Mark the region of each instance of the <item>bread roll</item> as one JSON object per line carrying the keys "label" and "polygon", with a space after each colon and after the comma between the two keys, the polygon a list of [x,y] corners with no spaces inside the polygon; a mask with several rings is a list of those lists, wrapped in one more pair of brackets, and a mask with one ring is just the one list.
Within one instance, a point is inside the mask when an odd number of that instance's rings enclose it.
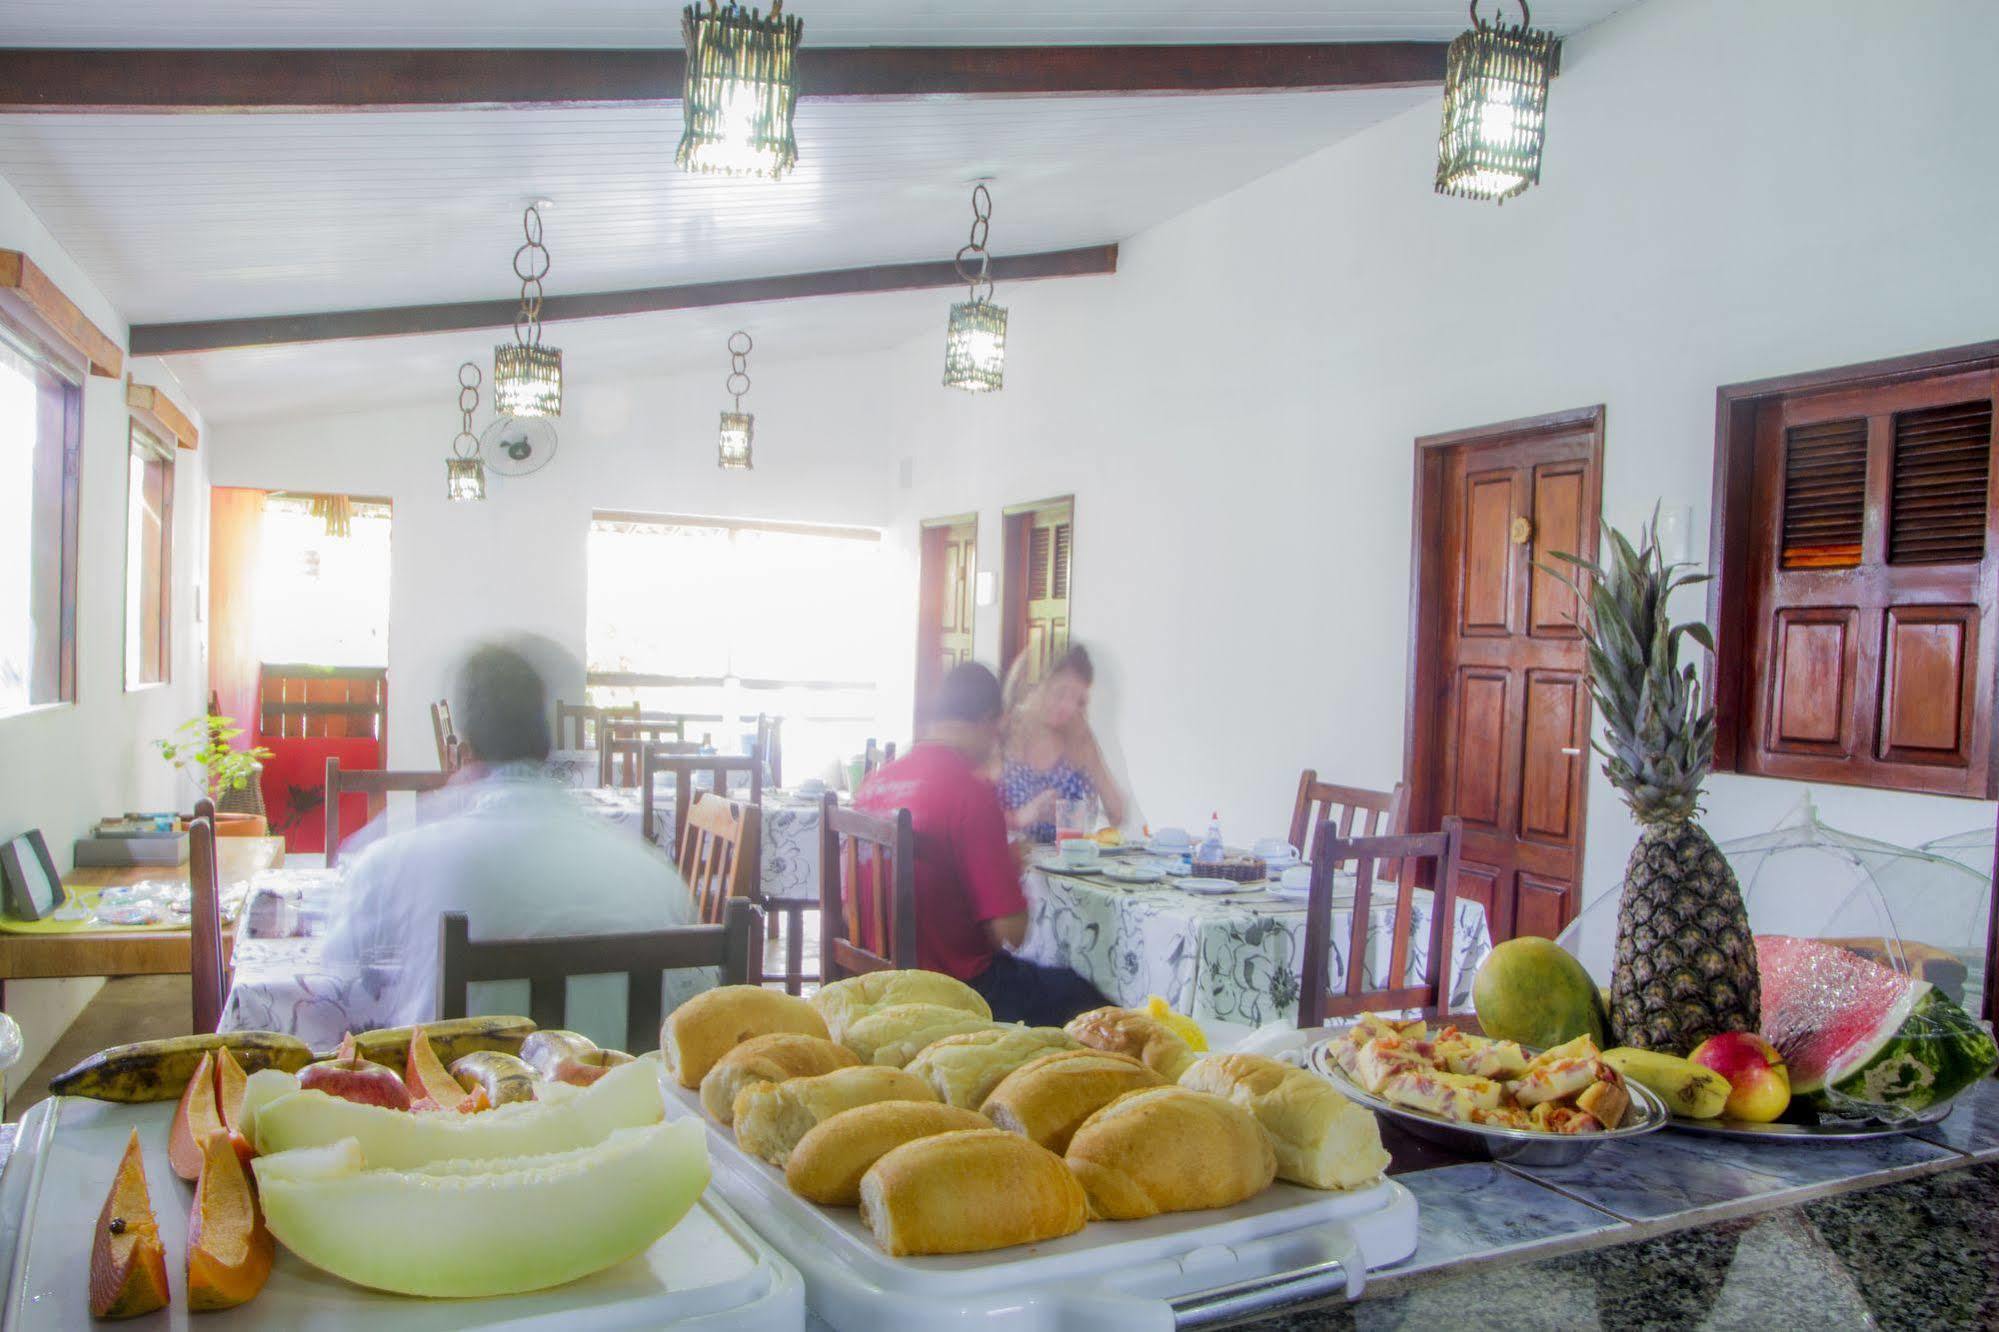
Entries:
{"label": "bread roll", "polygon": [[1196,1056],[1184,1038],[1163,1023],[1143,1012],[1115,1007],[1105,1007],[1079,1015],[1067,1024],[1065,1031],[1084,1046],[1129,1056],[1139,1060],[1169,1081],[1176,1080]]}
{"label": "bread roll", "polygon": [[841,1112],[881,1100],[927,1101],[935,1098],[928,1084],[902,1069],[858,1065],[815,1076],[795,1077],[782,1082],[751,1082],[736,1094],[732,1113],[737,1145],[776,1166],[785,1167],[798,1141],[815,1126]]}
{"label": "bread roll", "polygon": [[1088,1218],[1084,1191],[1057,1156],[1015,1135],[988,1129],[932,1136],[900,1146],[883,1156],[863,1177],[860,1187],[861,1215],[883,1250],[891,1256],[976,1252],[1054,1239],[1080,1231]]}
{"label": "bread roll", "polygon": [[1002,1027],[944,1037],[923,1048],[907,1066],[908,1071],[923,1079],[945,1103],[978,1110],[990,1092],[1008,1074],[1029,1061],[1049,1052],[1080,1049],[1078,1042],[1057,1027]]}
{"label": "bread roll", "polygon": [[1271,1138],[1280,1178],[1318,1189],[1362,1188],[1379,1180],[1390,1158],[1383,1147],[1376,1115],[1344,1097],[1320,1077],[1272,1058],[1250,1054],[1228,1054],[1198,1058],[1178,1079],[1182,1087],[1222,1096],[1251,1113]]}
{"label": "bread roll", "polygon": [[786,1181],[793,1191],[808,1200],[825,1206],[852,1206],[859,1202],[862,1176],[885,1154],[904,1143],[946,1132],[991,1128],[977,1113],[929,1101],[880,1101],[850,1109],[830,1117],[804,1134],[793,1150],[786,1167]]}
{"label": "bread roll", "polygon": [[1163,1213],[1232,1206],[1258,1194],[1274,1180],[1276,1159],[1269,1137],[1249,1112],[1223,1098],[1173,1085],[1128,1093],[1097,1112],[1077,1130],[1067,1147],[1066,1163],[1084,1187],[1096,1215],[1111,1220],[1139,1219]]}
{"label": "bread roll", "polygon": [[858,1018],[845,1030],[841,1042],[856,1053],[863,1062],[903,1068],[922,1049],[944,1036],[994,1028],[1000,1024],[961,1009],[925,1003],[909,1003],[878,1008]]}
{"label": "bread roll", "polygon": [[1165,1079],[1136,1060],[1123,1055],[1085,1049],[1047,1054],[1030,1061],[1002,1079],[979,1108],[996,1127],[1021,1135],[1058,1154],[1065,1150],[1073,1134],[1090,1116],[1116,1098],[1131,1091],[1164,1085]]}
{"label": "bread roll", "polygon": [[824,985],[810,1001],[824,1017],[832,1040],[842,1040],[847,1029],[859,1018],[879,1008],[908,1003],[925,1003],[962,1010],[989,1021],[992,1012],[983,997],[964,983],[941,973],[917,970],[896,970],[867,973]]}
{"label": "bread roll", "polygon": [[723,1055],[750,1037],[779,1032],[794,1032],[826,1038],[827,1030],[819,1012],[803,999],[757,986],[733,985],[702,992],[683,1002],[664,1022],[661,1034],[665,1062],[683,1087],[694,1088]]}
{"label": "bread roll", "polygon": [[756,1036],[736,1046],[713,1065],[701,1081],[700,1098],[705,1112],[725,1126],[733,1122],[733,1107],[737,1092],[754,1082],[780,1082],[793,1077],[818,1075],[859,1064],[858,1058],[848,1049],[822,1037],[787,1032]]}

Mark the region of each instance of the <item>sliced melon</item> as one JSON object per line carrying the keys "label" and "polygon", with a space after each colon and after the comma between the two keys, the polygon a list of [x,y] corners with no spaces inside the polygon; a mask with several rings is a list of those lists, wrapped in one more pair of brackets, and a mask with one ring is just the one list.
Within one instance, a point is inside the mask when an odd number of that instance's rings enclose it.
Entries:
{"label": "sliced melon", "polygon": [[281,1097],[297,1093],[300,1089],[297,1074],[280,1069],[273,1068],[259,1070],[250,1074],[246,1080],[240,1105],[237,1114],[236,1130],[254,1144],[256,1116],[264,1106]]}
{"label": "sliced melon", "polygon": [[675,1226],[694,1204],[710,1179],[703,1125],[692,1118],[617,1131],[594,1146],[504,1168],[478,1169],[479,1162],[458,1162],[450,1170],[338,1169],[353,1153],[315,1152],[306,1170],[286,1169],[283,1156],[256,1162],[268,1228],[300,1259],[359,1285],[413,1296],[474,1297],[510,1294],[564,1284],[637,1256]]}
{"label": "sliced melon", "polygon": [[658,1123],[664,1112],[659,1088],[660,1064],[654,1057],[618,1067],[590,1087],[556,1101],[516,1102],[472,1115],[407,1112],[354,1103],[309,1088],[279,1097],[257,1108],[254,1122],[258,1152],[270,1154],[357,1138],[369,1169],[409,1169],[432,1161],[461,1158],[510,1159],[551,1154],[599,1144],[615,1130]]}

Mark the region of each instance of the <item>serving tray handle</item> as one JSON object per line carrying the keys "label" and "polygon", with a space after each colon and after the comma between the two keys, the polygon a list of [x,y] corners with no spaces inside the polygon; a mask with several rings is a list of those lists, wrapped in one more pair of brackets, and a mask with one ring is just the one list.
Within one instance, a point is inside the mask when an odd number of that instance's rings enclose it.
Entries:
{"label": "serving tray handle", "polygon": [[1357,1300],[1365,1284],[1366,1262],[1350,1227],[1337,1224],[1316,1228],[1318,1255],[1306,1263],[1256,1277],[1226,1282],[1172,1296],[1146,1295],[1144,1287],[1171,1286],[1206,1267],[1236,1271],[1255,1266],[1257,1253],[1295,1242],[1296,1236],[1276,1236],[1235,1246],[1211,1246],[1191,1251],[1183,1257],[1138,1265],[1120,1276],[1116,1288],[1101,1286],[1066,1292],[1066,1298],[1058,1297],[1063,1330],[1111,1326],[1148,1332],[1200,1328],[1240,1319],[1286,1305],[1340,1294]]}

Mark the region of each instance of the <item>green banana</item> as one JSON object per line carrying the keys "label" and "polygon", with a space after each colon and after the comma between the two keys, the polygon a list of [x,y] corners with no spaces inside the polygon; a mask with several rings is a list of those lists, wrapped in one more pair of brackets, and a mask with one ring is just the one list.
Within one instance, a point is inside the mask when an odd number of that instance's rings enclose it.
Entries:
{"label": "green banana", "polygon": [[[478,1051],[496,1051],[516,1055],[527,1037],[537,1029],[529,1018],[514,1016],[494,1016],[443,1020],[422,1025],[432,1049],[446,1066],[460,1057]],[[414,1028],[405,1026],[353,1034],[357,1056],[401,1072],[407,1065],[409,1045]]]}
{"label": "green banana", "polygon": [[99,1051],[50,1081],[51,1092],[125,1104],[179,1099],[204,1054],[226,1046],[247,1073],[273,1067],[295,1073],[315,1058],[309,1048],[295,1037],[267,1031],[238,1031],[226,1033],[182,1036],[117,1046]]}
{"label": "green banana", "polygon": [[1640,1084],[1660,1098],[1671,1113],[1684,1118],[1706,1119],[1720,1116],[1731,1091],[1731,1085],[1725,1077],[1705,1067],[1671,1054],[1627,1047],[1605,1050],[1600,1058],[1629,1080]]}

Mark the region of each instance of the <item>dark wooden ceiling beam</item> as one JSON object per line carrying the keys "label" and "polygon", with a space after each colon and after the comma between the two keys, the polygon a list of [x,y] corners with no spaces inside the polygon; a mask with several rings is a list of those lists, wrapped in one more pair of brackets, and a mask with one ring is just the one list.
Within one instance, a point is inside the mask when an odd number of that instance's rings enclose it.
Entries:
{"label": "dark wooden ceiling beam", "polygon": [[[132,325],[128,334],[132,356],[183,354],[237,348],[508,328],[513,324],[519,300],[511,299],[188,322]],[[541,312],[546,323],[696,308],[829,296],[962,287],[954,262],[945,260],[628,290],[549,296]],[[1115,274],[1119,247],[1113,244],[993,259],[992,275],[996,282]]]}
{"label": "dark wooden ceiling beam", "polygon": [[[88,49],[0,48],[0,111],[68,113],[325,112],[468,108],[663,105],[680,100],[684,59],[680,49]],[[942,97],[1064,96],[1331,90],[1441,84],[1447,47],[1439,42],[1360,42],[1177,46],[921,47],[803,48],[797,57],[802,98],[809,100],[894,100]]]}

